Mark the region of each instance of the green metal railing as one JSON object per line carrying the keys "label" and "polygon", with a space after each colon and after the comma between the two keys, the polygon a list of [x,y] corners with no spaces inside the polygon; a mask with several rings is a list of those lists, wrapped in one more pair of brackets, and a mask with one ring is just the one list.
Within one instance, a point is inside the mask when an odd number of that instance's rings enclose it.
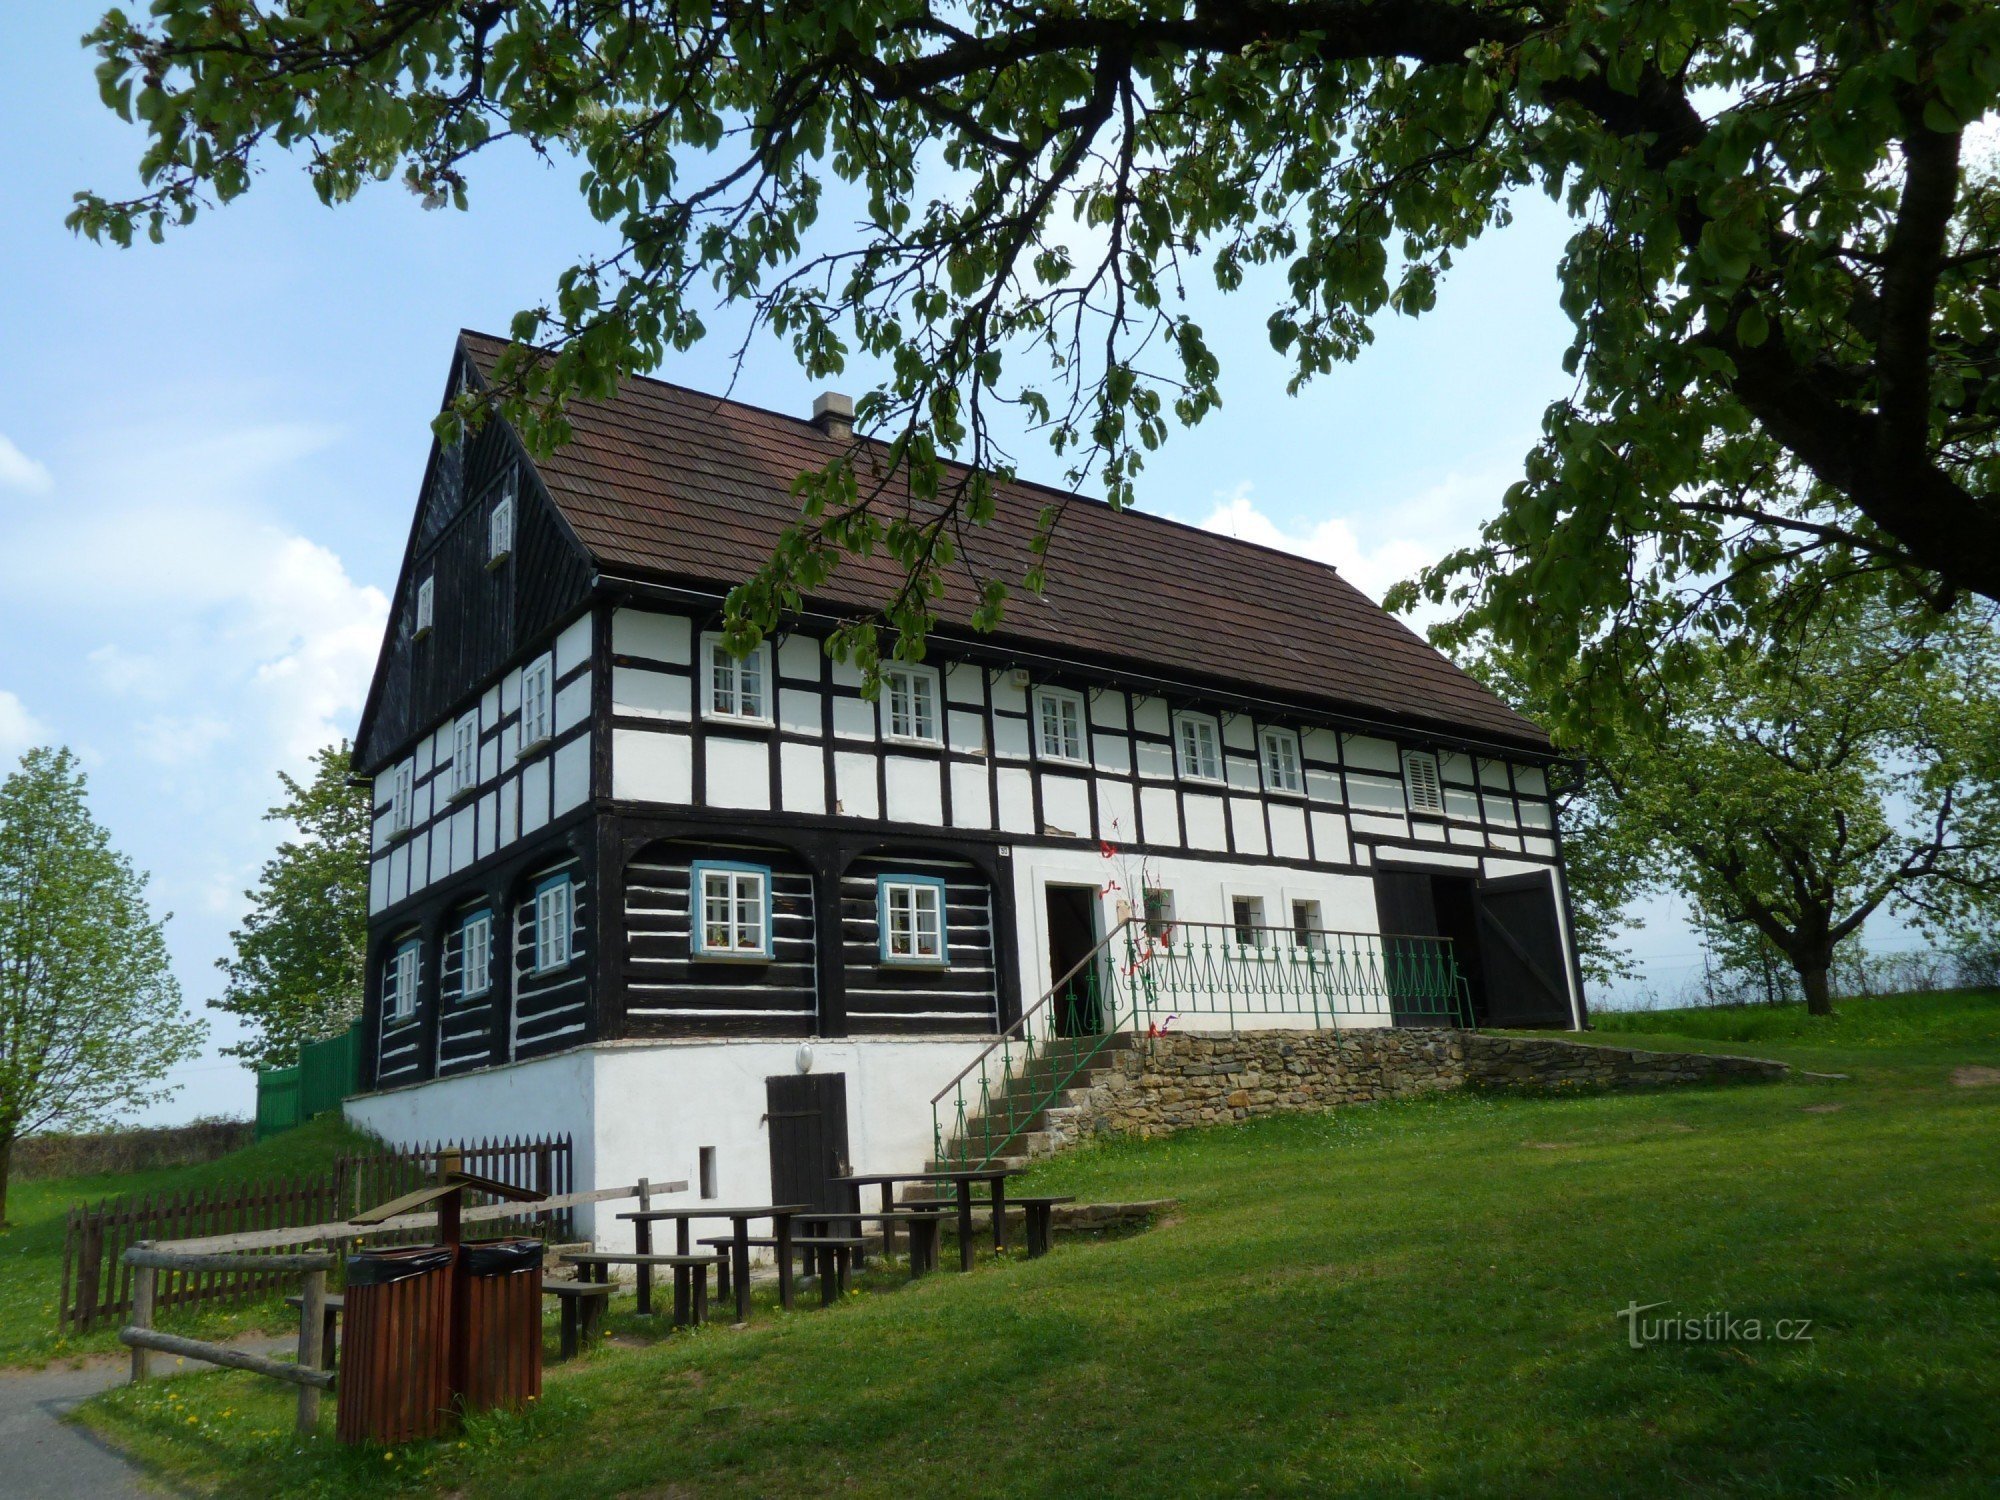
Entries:
{"label": "green metal railing", "polygon": [[984,1166],[1033,1124],[1118,1033],[1158,1034],[1193,1020],[1224,1018],[1228,1028],[1283,1026],[1322,1028],[1356,1024],[1470,1025],[1469,991],[1449,939],[1204,923],[1158,924],[1131,917],[1118,926],[932,1099],[936,1160]]}

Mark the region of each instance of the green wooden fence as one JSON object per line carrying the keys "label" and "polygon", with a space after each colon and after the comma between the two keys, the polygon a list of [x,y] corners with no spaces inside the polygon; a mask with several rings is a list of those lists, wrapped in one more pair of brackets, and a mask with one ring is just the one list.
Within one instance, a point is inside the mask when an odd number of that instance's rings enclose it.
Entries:
{"label": "green wooden fence", "polygon": [[298,1061],[294,1066],[258,1071],[256,1134],[259,1141],[297,1126],[321,1114],[338,1108],[345,1097],[360,1087],[361,1035],[358,1022],[341,1034],[301,1046]]}

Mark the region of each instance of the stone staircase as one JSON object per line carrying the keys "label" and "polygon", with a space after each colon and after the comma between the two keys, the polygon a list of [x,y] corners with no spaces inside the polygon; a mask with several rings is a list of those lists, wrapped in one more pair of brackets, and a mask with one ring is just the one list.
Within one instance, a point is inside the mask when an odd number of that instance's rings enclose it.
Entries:
{"label": "stone staircase", "polygon": [[1134,1045],[1134,1034],[1122,1032],[1057,1039],[1037,1045],[1026,1061],[996,1090],[986,1111],[968,1117],[963,1131],[947,1139],[944,1158],[927,1162],[925,1171],[941,1171],[984,1165],[1022,1167],[1076,1142],[1075,1124],[1090,1090],[1116,1067],[1117,1056]]}

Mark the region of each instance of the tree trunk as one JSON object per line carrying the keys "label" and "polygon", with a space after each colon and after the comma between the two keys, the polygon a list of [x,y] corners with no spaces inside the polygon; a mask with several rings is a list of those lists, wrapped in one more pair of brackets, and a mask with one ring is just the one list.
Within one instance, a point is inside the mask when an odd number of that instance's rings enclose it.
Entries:
{"label": "tree trunk", "polygon": [[1798,971],[1806,999],[1806,1008],[1810,1015],[1823,1017],[1832,1015],[1829,981],[1829,964],[1825,961],[1811,961],[1798,964]]}
{"label": "tree trunk", "polygon": [[12,1150],[14,1142],[13,1132],[9,1131],[4,1135],[0,1135],[0,1231],[8,1227],[7,1212],[7,1202]]}

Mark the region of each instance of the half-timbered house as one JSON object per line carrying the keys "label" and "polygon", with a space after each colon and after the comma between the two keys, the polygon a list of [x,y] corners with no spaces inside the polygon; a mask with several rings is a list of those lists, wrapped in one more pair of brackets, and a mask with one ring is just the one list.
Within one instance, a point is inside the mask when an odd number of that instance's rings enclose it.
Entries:
{"label": "half-timbered house", "polygon": [[[570,1130],[586,1182],[682,1167],[698,1194],[762,1197],[801,1073],[854,1161],[876,1170],[916,1167],[936,1146],[931,1096],[1121,929],[1150,947],[1229,949],[1238,975],[1383,961],[1382,934],[1431,938],[1452,955],[1450,1016],[1335,987],[1309,1020],[1247,994],[1179,1008],[1184,1025],[1268,1024],[1582,1024],[1546,736],[1323,564],[1021,483],[1003,488],[994,522],[960,539],[969,572],[1020,577],[1042,508],[1068,501],[1047,556],[1047,592],[1014,599],[997,634],[970,631],[971,586],[951,583],[924,661],[889,666],[878,697],[823,645],[836,622],[884,596],[894,564],[855,558],[776,636],[739,658],[718,635],[725,591],[759,565],[795,512],[792,482],[853,444],[849,404],[823,395],[811,417],[777,414],[653,380],[632,380],[613,399],[574,406],[572,442],[537,461],[500,420],[430,459],[355,755],[375,790],[365,1082],[349,1112],[392,1137],[429,1139],[523,1128]],[[467,332],[456,349],[448,389],[481,388],[502,344]],[[1108,1011],[1070,1025],[1130,1024]]]}

